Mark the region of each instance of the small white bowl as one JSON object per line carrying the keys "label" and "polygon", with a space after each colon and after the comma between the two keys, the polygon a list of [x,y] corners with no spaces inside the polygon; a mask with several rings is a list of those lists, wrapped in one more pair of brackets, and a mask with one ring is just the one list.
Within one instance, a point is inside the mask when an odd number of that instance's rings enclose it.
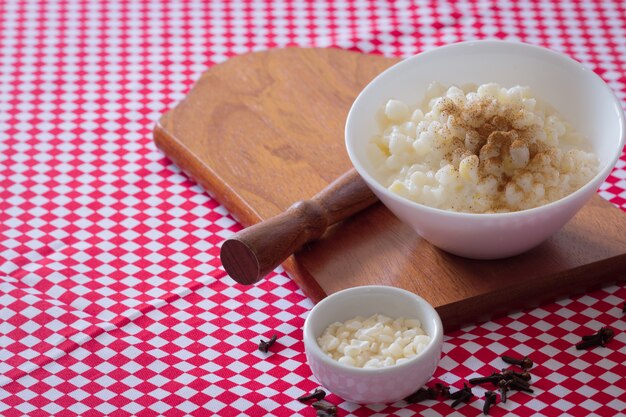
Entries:
{"label": "small white bowl", "polygon": [[[390,67],[367,85],[354,102],[347,119],[345,132],[348,154],[356,170],[387,208],[429,242],[445,251],[465,257],[480,259],[496,259],[515,255],[535,247],[561,228],[594,194],[613,168],[624,146],[625,118],[620,102],[598,75],[567,56],[542,48],[520,43],[501,41],[474,41],[450,45],[419,54]],[[437,209],[416,203],[391,192],[381,185],[372,174],[374,170],[367,154],[367,143],[380,131],[376,115],[391,97],[412,104],[421,103],[429,84],[434,81],[446,85],[481,84],[492,82],[508,87],[517,85],[528,86],[534,95],[553,106],[568,122],[590,142],[591,150],[599,159],[599,173],[582,188],[560,200],[532,209],[509,213],[485,214],[462,213]]]}
{"label": "small white bowl", "polygon": [[[362,404],[381,403],[390,403],[399,401],[423,386],[431,377],[439,362],[443,341],[443,327],[439,316],[433,307],[421,297],[402,289],[386,286],[361,286],[340,291],[329,296],[317,304],[310,312],[304,324],[304,342],[307,359],[314,375],[323,386],[345,400]],[[404,317],[419,319],[423,329],[431,338],[429,345],[417,356],[403,363],[383,368],[373,369],[356,368],[341,364],[326,355],[318,344],[317,339],[332,322],[343,322],[358,316],[368,317],[375,314],[382,314],[392,318]]]}

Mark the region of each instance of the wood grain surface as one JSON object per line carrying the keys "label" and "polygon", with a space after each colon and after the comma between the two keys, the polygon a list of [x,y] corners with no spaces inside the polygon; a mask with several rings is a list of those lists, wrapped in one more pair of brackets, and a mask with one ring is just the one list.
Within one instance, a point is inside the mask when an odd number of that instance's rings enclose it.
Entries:
{"label": "wood grain surface", "polygon": [[[308,200],[351,167],[344,145],[344,122],[351,104],[358,93],[372,78],[397,60],[335,49],[310,49],[289,48],[254,53],[233,58],[206,71],[182,102],[163,116],[155,126],[154,139],[159,148],[230,211],[245,227],[283,212],[296,201]],[[596,195],[562,230],[538,247],[520,256],[496,261],[474,261],[448,254],[431,246],[398,220],[379,203],[330,228],[320,240],[307,245],[282,265],[314,301],[339,290],[357,285],[378,284],[397,286],[420,294],[437,308],[447,330],[518,308],[533,306],[545,301],[626,278],[626,215]]]}

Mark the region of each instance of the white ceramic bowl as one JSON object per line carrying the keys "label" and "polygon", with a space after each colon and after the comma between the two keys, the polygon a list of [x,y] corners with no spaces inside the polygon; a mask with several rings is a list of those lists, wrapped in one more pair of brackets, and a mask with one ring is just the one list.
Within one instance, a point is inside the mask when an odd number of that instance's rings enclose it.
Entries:
{"label": "white ceramic bowl", "polygon": [[[495,259],[519,254],[540,244],[563,226],[594,194],[613,168],[624,146],[624,114],[619,101],[599,76],[579,63],[561,54],[542,48],[520,43],[501,41],[475,41],[454,44],[419,54],[390,67],[368,84],[354,102],[347,119],[345,135],[348,154],[355,168],[382,202],[400,219],[409,225],[426,240],[445,251],[466,257],[480,259]],[[535,96],[550,104],[578,131],[586,137],[600,162],[598,174],[580,189],[562,199],[540,207],[512,213],[483,214],[461,213],[433,208],[410,201],[387,190],[372,176],[373,168],[368,158],[366,144],[380,131],[376,115],[391,97],[412,104],[421,103],[428,86],[433,80],[445,85],[495,82],[508,87],[516,85],[529,86]]]}
{"label": "white ceramic bowl", "polygon": [[[421,297],[402,289],[386,286],[362,286],[344,290],[331,295],[319,302],[309,313],[304,326],[304,342],[307,359],[314,375],[325,388],[346,400],[362,404],[377,403],[389,403],[401,400],[421,387],[430,379],[438,364],[443,343],[443,327],[439,316],[433,307]],[[404,363],[384,368],[368,369],[352,367],[341,364],[325,355],[316,340],[332,322],[343,322],[359,315],[366,317],[379,313],[394,318],[402,317],[419,319],[427,335],[431,336],[431,342],[419,355]]]}

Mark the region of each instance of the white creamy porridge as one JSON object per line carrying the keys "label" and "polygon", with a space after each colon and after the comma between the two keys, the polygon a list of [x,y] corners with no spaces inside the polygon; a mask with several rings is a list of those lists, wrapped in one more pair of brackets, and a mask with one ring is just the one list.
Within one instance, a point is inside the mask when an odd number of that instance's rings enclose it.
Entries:
{"label": "white creamy porridge", "polygon": [[384,131],[369,143],[369,154],[376,171],[375,176],[389,190],[416,202],[441,209],[475,213],[510,212],[532,208],[560,199],[580,188],[598,172],[598,160],[593,154],[583,151],[584,140],[552,109],[532,96],[528,88],[517,86],[506,89],[495,83],[471,87],[444,87],[436,83],[430,86],[423,106],[414,110],[400,100],[388,100],[384,110]]}
{"label": "white creamy porridge", "polygon": [[337,322],[331,324],[317,340],[323,352],[340,363],[345,365],[363,368],[379,368],[402,363],[416,356],[423,351],[430,342],[430,338],[424,331],[419,320],[399,317],[395,319],[380,314],[376,314],[368,318],[358,316],[343,323]]}

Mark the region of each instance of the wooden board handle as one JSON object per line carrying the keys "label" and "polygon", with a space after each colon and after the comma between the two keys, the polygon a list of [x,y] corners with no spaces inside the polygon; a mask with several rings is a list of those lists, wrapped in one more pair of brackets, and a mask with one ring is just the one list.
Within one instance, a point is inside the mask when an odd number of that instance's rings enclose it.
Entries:
{"label": "wooden board handle", "polygon": [[310,200],[297,202],[281,214],[240,231],[224,242],[221,248],[220,257],[224,268],[229,275],[239,283],[250,285],[258,281],[304,245],[322,236],[328,227],[351,216],[376,202],[376,197],[356,171],[352,169],[337,179]]}

